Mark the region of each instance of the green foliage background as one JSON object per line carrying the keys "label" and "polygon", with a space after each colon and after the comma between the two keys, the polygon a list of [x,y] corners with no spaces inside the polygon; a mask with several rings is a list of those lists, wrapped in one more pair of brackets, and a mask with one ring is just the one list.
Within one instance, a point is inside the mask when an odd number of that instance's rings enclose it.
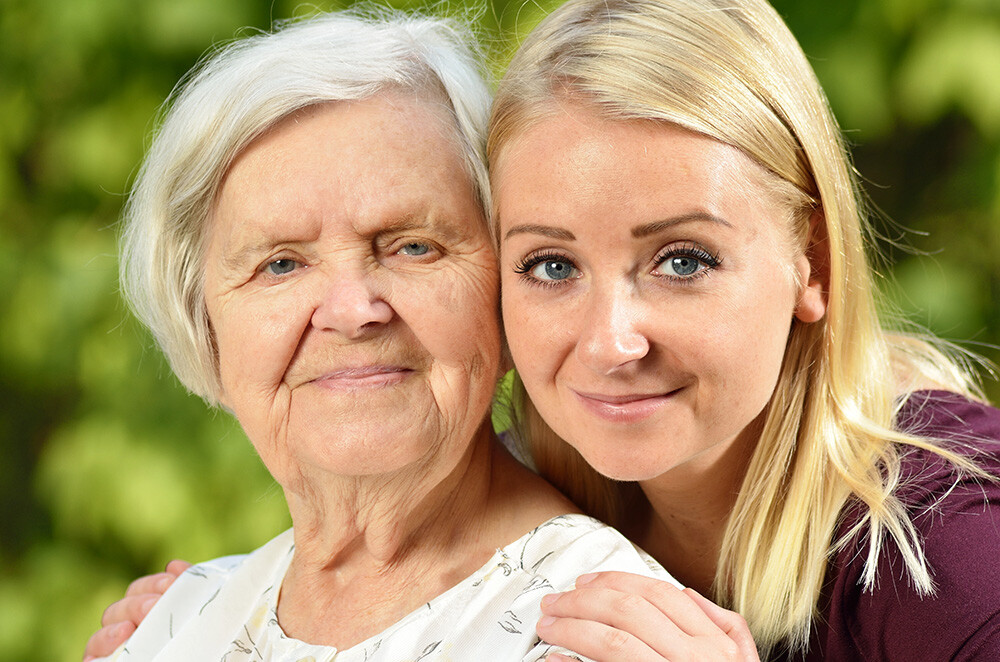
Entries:
{"label": "green foliage background", "polygon": [[[186,394],[116,295],[115,225],[130,177],[140,159],[158,107],[176,81],[212,43],[234,37],[244,25],[265,28],[274,20],[336,7],[333,3],[305,6],[291,0],[0,0],[0,256],[0,384],[0,660],[31,662],[79,659],[86,637],[97,627],[102,608],[120,595],[131,577],[158,570],[171,558],[201,559],[253,549],[289,524],[281,495],[233,421]],[[781,0],[775,2],[810,55],[849,139],[875,205],[895,223],[884,223],[885,291],[906,317],[997,362],[1000,321],[1000,0]],[[552,4],[500,0],[477,13],[498,70],[515,42]],[[1000,389],[989,381],[987,391],[997,401]]]}

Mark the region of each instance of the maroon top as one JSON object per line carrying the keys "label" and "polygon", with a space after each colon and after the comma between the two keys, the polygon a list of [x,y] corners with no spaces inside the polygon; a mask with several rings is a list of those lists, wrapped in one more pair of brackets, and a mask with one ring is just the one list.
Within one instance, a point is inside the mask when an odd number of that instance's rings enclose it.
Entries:
{"label": "maroon top", "polygon": [[[1000,482],[978,482],[965,478],[955,486],[955,476],[947,464],[929,452],[915,451],[904,457],[902,471],[911,480],[900,493],[920,535],[936,589],[934,596],[919,597],[907,579],[897,547],[887,542],[878,564],[876,584],[871,591],[864,591],[860,583],[867,551],[866,538],[855,540],[838,554],[828,571],[820,605],[821,617],[814,625],[809,653],[798,659],[810,662],[821,660],[981,660],[1000,661]],[[925,436],[967,442],[963,454],[974,455],[978,464],[992,474],[1000,477],[1000,410],[943,391],[923,391],[912,395],[900,413],[897,428]],[[841,533],[853,519],[847,515]]]}

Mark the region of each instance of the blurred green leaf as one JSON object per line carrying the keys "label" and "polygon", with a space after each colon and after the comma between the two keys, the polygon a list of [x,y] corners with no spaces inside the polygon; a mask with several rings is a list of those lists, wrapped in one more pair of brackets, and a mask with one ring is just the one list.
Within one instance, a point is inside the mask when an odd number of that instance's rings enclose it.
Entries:
{"label": "blurred green leaf", "polygon": [[959,14],[945,17],[931,25],[926,26],[918,32],[901,67],[898,85],[899,109],[903,117],[910,121],[925,124],[936,120],[949,110],[958,109],[976,125],[981,132],[995,138],[1000,132],[1000,76],[997,71],[1000,60],[1000,15],[993,20]]}

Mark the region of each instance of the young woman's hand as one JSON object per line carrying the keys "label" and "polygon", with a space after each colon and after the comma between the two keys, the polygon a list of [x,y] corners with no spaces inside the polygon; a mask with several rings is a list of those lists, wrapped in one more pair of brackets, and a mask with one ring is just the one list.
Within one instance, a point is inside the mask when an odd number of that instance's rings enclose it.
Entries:
{"label": "young woman's hand", "polygon": [[[755,644],[744,619],[738,614],[720,607],[691,589],[679,589],[664,581],[623,572],[605,572],[580,576],[574,590],[542,598],[542,616],[536,627],[538,635],[546,642],[575,652],[600,662],[653,662],[689,660],[759,662]],[[554,653],[546,659],[552,662],[565,662],[572,659]]]}
{"label": "young woman's hand", "polygon": [[165,572],[142,577],[134,581],[129,585],[124,598],[114,603],[105,610],[101,622],[102,627],[87,641],[83,662],[110,655],[132,634],[162,595],[172,584],[191,564],[180,560],[173,560],[167,566]]}

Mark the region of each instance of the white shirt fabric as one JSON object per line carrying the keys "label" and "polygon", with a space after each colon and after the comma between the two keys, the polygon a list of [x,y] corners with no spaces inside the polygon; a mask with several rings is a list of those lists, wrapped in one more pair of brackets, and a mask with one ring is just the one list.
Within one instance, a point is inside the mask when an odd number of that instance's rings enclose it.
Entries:
{"label": "white shirt fabric", "polygon": [[545,594],[572,589],[578,575],[594,571],[621,570],[676,582],[659,565],[612,528],[586,516],[573,514],[555,517],[494,554],[477,572],[372,638],[345,650],[310,644],[287,637],[277,622],[276,609],[280,586],[294,551],[292,531],[288,530],[249,555],[225,557],[192,567],[172,584],[131,638],[108,659],[118,662],[468,662],[539,661],[551,652],[567,652],[539,641],[534,625],[541,616],[540,600]]}

